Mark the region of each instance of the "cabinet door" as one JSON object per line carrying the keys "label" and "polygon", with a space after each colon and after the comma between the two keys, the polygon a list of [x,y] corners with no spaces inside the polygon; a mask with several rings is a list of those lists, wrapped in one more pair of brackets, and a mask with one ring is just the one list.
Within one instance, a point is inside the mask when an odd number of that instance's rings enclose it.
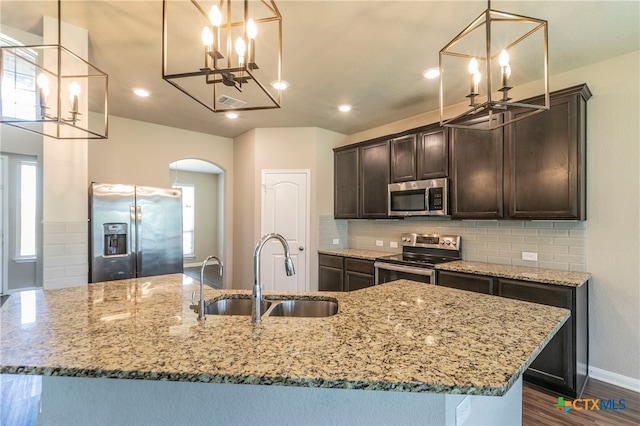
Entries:
{"label": "cabinet door", "polygon": [[503,217],[503,128],[489,131],[453,128],[451,134],[452,182],[451,187],[450,209],[452,218],[457,219],[495,219]]}
{"label": "cabinet door", "polygon": [[375,272],[374,261],[365,260],[361,259],[345,258],[344,277],[344,285],[345,291],[352,291],[372,286],[375,284],[374,270]]}
{"label": "cabinet door", "polygon": [[357,218],[359,214],[358,204],[359,196],[358,198],[359,158],[359,150],[357,146],[349,149],[336,150],[334,154],[334,218],[346,219]]}
{"label": "cabinet door", "polygon": [[573,288],[505,279],[498,279],[497,295],[504,297],[565,308],[572,310],[572,315],[533,362],[525,374],[525,378],[546,385],[550,384],[557,389],[576,392],[575,382],[574,343],[575,334],[574,315],[575,317]]}
{"label": "cabinet door", "polygon": [[393,139],[390,143],[391,155],[391,182],[401,182],[417,180],[416,167],[416,135],[408,135]]}
{"label": "cabinet door", "polygon": [[344,291],[343,279],[344,273],[344,258],[340,256],[329,255],[325,254],[319,254],[318,262],[319,264],[318,289],[320,291]]}
{"label": "cabinet door", "polygon": [[[389,141],[384,141],[365,145],[360,147],[361,164],[360,165],[360,182],[361,218],[384,218],[388,217],[388,185],[390,182],[390,160]],[[341,185],[337,180],[335,185]]]}
{"label": "cabinet door", "polygon": [[[582,96],[576,93],[563,96],[554,95],[551,99],[551,109],[510,125],[506,130],[505,163],[505,203],[508,217],[522,219],[571,219],[586,220],[585,195],[585,124],[586,102]],[[512,113],[516,118],[525,111]]]}
{"label": "cabinet door", "polygon": [[493,294],[493,288],[494,278],[484,276],[447,271],[437,271],[437,285],[480,293],[489,294]]}
{"label": "cabinet door", "polygon": [[450,131],[446,128],[438,127],[431,130],[426,130],[418,135],[417,152],[417,179],[420,180],[436,178],[448,177],[449,171],[449,140],[448,135]]}

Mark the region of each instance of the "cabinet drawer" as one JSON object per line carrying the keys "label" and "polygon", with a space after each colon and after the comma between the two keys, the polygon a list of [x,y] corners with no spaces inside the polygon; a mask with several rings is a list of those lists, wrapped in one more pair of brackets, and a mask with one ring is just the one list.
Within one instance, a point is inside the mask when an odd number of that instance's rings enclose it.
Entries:
{"label": "cabinet drawer", "polygon": [[573,309],[573,292],[572,288],[553,285],[546,285],[542,283],[535,283],[522,281],[503,279],[498,279],[497,295],[504,297],[542,304],[570,309]]}
{"label": "cabinet drawer", "polygon": [[342,269],[343,267],[343,257],[339,256],[329,255],[323,254],[319,254],[319,265],[321,266],[325,266]]}
{"label": "cabinet drawer", "polygon": [[438,278],[437,285],[464,290],[487,294],[493,294],[494,280],[492,277],[488,277],[476,275],[453,272],[445,271],[437,271]]}
{"label": "cabinet drawer", "polygon": [[345,258],[345,271],[359,272],[365,274],[374,275],[374,263],[373,261],[357,259],[349,258]]}

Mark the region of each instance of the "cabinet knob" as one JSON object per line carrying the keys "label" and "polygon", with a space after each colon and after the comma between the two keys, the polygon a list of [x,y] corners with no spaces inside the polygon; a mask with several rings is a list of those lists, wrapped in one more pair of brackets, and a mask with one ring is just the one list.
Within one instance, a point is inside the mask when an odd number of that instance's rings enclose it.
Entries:
{"label": "cabinet knob", "polygon": [[299,248],[299,251],[304,251],[304,247],[303,246],[299,246],[298,250]]}

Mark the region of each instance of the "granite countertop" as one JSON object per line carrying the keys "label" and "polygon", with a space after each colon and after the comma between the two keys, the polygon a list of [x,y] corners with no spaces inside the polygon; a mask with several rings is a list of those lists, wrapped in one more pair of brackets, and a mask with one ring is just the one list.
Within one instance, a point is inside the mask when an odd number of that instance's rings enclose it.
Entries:
{"label": "granite countertop", "polygon": [[568,271],[541,268],[499,264],[474,261],[466,261],[462,260],[436,265],[436,269],[457,272],[478,274],[512,279],[544,283],[576,287],[579,287],[589,280],[591,274],[586,272]]}
{"label": "granite countertop", "polygon": [[340,248],[342,249],[318,249],[318,254],[324,254],[340,256],[353,258],[367,260],[374,260],[379,257],[384,256],[391,255],[396,253],[362,249]]}
{"label": "granite countertop", "polygon": [[[484,395],[504,395],[570,315],[569,310],[402,280],[347,293],[277,293],[289,297],[331,298],[339,302],[337,315],[324,318],[263,317],[262,324],[252,324],[248,316],[209,316],[201,324],[190,309],[191,293],[199,287],[183,274],[170,275],[91,284],[80,287],[13,294],[0,309],[2,328],[0,332],[0,373],[228,383]],[[206,299],[217,299],[230,294],[234,297],[246,297],[250,292],[239,290],[218,290],[206,287]]]}

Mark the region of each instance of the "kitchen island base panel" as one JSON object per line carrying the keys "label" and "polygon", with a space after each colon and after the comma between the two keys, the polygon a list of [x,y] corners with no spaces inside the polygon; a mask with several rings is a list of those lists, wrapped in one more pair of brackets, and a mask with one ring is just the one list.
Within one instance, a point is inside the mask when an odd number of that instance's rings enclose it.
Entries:
{"label": "kitchen island base panel", "polygon": [[98,424],[120,424],[124,425],[143,424],[167,425],[184,424],[281,424],[285,423],[306,424],[391,424],[456,425],[456,408],[465,397],[470,398],[471,416],[461,424],[517,425],[522,423],[522,378],[518,379],[507,393],[501,397],[493,396],[400,392],[235,384],[195,383],[141,380],[123,380],[77,377],[43,376],[39,425],[56,424],[77,425]]}

